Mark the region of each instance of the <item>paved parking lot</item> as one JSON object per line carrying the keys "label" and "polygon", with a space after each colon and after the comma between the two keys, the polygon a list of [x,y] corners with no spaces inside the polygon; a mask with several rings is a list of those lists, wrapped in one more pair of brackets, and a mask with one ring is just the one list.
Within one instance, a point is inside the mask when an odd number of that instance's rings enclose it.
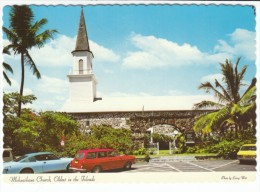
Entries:
{"label": "paved parking lot", "polygon": [[199,160],[197,161],[192,161],[172,162],[168,162],[152,163],[142,164],[138,163],[133,165],[131,170],[122,170],[119,172],[217,172],[228,171],[226,172],[235,171],[256,171],[256,165],[253,163],[243,164],[239,164],[239,160]]}

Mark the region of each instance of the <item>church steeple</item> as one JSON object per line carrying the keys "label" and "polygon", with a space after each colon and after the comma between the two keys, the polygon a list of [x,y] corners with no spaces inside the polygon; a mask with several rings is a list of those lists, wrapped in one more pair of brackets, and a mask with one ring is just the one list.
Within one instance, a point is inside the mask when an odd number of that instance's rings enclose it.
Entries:
{"label": "church steeple", "polygon": [[90,102],[94,102],[96,98],[96,86],[97,82],[95,76],[93,72],[92,64],[93,54],[90,50],[87,32],[85,22],[83,8],[81,10],[80,20],[79,24],[77,37],[75,49],[76,50],[72,51],[73,61],[72,70],[68,76],[70,84],[70,101],[72,102],[83,101]]}
{"label": "church steeple", "polygon": [[80,20],[79,24],[77,37],[75,49],[73,52],[80,51],[86,51],[91,52],[90,50],[88,38],[86,27],[84,16],[83,8],[81,8],[81,13]]}

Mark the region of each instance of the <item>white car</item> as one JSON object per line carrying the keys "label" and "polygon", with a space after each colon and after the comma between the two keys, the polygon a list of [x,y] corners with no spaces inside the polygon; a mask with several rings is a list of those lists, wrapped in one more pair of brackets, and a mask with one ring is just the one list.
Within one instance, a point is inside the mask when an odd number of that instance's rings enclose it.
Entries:
{"label": "white car", "polygon": [[37,153],[32,153],[24,155],[12,161],[3,163],[3,174],[8,174],[27,173],[38,173],[57,172],[66,172],[69,170],[70,164],[73,159],[74,158],[59,158],[55,155],[53,153],[47,152],[39,152]]}
{"label": "white car", "polygon": [[10,148],[4,148],[3,153],[3,162],[8,162],[13,161],[14,157],[15,158],[12,152],[12,149]]}

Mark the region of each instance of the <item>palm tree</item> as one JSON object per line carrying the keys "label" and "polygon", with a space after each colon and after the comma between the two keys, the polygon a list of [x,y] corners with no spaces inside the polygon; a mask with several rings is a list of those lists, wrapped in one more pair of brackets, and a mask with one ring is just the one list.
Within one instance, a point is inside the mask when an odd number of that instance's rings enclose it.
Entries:
{"label": "palm tree", "polygon": [[204,89],[208,93],[212,91],[219,102],[207,101],[203,101],[194,105],[194,109],[216,109],[213,112],[200,116],[193,127],[196,132],[202,132],[205,134],[211,133],[212,131],[219,130],[222,134],[226,130],[231,129],[229,130],[235,129],[235,136],[238,137],[238,132],[245,127],[244,123],[252,120],[252,117],[248,116],[248,113],[252,113],[255,112],[255,90],[256,78],[253,79],[250,85],[242,96],[240,96],[241,91],[241,87],[245,85],[243,82],[244,75],[248,66],[243,66],[239,72],[238,67],[240,61],[239,57],[234,67],[232,62],[227,60],[225,63],[221,63],[221,69],[223,76],[222,80],[224,84],[222,84],[215,78],[215,86],[208,82],[202,83],[199,87],[199,89]]}
{"label": "palm tree", "polygon": [[[13,70],[11,66],[7,63],[3,62],[3,66],[4,72],[3,70],[3,75],[7,83],[11,86],[11,82],[6,73],[6,71],[8,71],[12,73],[13,75]],[[10,54],[9,50],[5,47],[3,50],[3,53],[6,54],[10,55]]]}
{"label": "palm tree", "polygon": [[[47,41],[52,38],[57,31],[55,30],[46,30],[41,33],[41,30],[47,22],[47,19],[42,19],[33,23],[34,16],[32,10],[26,5],[19,6],[15,5],[11,8],[10,14],[9,12],[10,18],[10,29],[3,27],[4,32],[11,43],[11,44],[7,46],[7,49],[13,49],[15,54],[21,54],[21,75],[20,94],[21,98],[23,96],[24,80],[25,76],[25,72],[24,68],[26,63],[29,66],[35,76],[39,79],[41,76],[39,71],[35,63],[29,53],[29,50],[34,47],[42,48]],[[22,103],[20,99],[18,102],[18,117],[21,113],[21,105]]]}

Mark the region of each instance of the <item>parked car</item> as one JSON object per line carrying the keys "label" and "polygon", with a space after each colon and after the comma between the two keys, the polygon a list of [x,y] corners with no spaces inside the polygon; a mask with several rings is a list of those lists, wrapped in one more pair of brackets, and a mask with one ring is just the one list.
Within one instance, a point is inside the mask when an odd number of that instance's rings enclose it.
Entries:
{"label": "parked car", "polygon": [[256,160],[256,145],[254,144],[247,144],[243,145],[240,149],[237,154],[238,159],[240,162],[241,163],[251,161],[255,162]]}
{"label": "parked car", "polygon": [[26,173],[42,173],[53,172],[68,171],[70,166],[70,164],[73,159],[74,158],[59,158],[55,155],[53,153],[47,152],[40,152],[36,153],[32,153],[24,155],[10,162],[7,162],[3,164],[3,173],[5,174]]}
{"label": "parked car", "polygon": [[10,148],[4,148],[3,153],[3,162],[9,162],[13,160],[14,158],[14,154],[13,156],[12,149]]}
{"label": "parked car", "polygon": [[79,150],[75,156],[75,157],[71,163],[70,171],[75,172],[92,172],[96,173],[107,170],[118,169],[120,168],[131,169],[132,164],[136,163],[135,162],[135,157],[133,156],[124,155],[120,155],[113,149],[92,149],[88,150]]}

